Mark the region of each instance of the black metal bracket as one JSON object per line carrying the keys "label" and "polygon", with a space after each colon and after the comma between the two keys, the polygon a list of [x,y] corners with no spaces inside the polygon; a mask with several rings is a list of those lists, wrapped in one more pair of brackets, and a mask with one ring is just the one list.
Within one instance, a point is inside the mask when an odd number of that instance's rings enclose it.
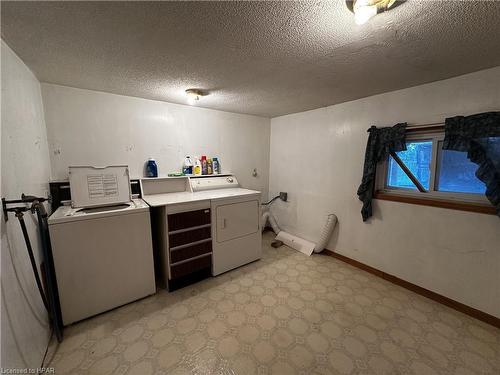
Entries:
{"label": "black metal bracket", "polygon": [[[16,214],[19,212],[23,212],[29,210],[29,207],[27,207],[26,203],[21,200],[7,200],[4,198],[2,198],[2,203],[3,215],[4,221],[8,221],[8,212],[16,212]],[[16,204],[20,204],[18,203],[24,203],[24,205],[22,206],[8,207],[8,205]]]}
{"label": "black metal bracket", "polygon": [[[8,221],[8,212],[14,212],[17,214],[20,212],[24,212],[32,209],[28,204],[35,202],[43,203],[49,199],[42,197],[28,196],[23,193],[21,196],[21,199],[13,200],[7,200],[4,198],[2,198],[2,205],[4,221]],[[18,205],[16,206],[10,207],[10,205]]]}

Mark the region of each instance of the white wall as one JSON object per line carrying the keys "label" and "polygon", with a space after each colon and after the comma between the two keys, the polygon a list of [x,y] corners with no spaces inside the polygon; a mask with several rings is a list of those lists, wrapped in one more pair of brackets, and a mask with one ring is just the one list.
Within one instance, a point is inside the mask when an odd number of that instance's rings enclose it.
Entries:
{"label": "white wall", "polygon": [[363,223],[360,215],[361,203],[355,194],[361,178],[368,129],[370,125],[386,126],[405,121],[411,124],[440,122],[449,116],[470,114],[492,110],[500,110],[500,66],[451,79],[370,97],[325,108],[271,119],[271,141],[270,196],[279,191],[289,191],[290,203],[277,202],[273,207],[273,211],[283,229],[310,240],[316,240],[324,223],[326,213],[333,212],[339,217],[339,225],[327,248],[349,257],[493,315],[500,318],[500,252],[500,219],[496,216],[384,201],[374,201],[374,217],[367,223]]}
{"label": "white wall", "polygon": [[[66,179],[68,165],[96,165],[129,164],[133,178],[143,176],[143,167],[147,158],[154,157],[158,163],[160,176],[172,171],[180,171],[185,155],[195,156],[203,154],[220,157],[223,171],[232,171],[244,187],[263,190],[265,199],[268,186],[270,126],[270,119],[155,101],[42,83],[42,91],[48,134],[53,179]],[[252,177],[252,172],[256,167],[259,177]]]}
{"label": "white wall", "polygon": [[[39,82],[31,72],[6,44],[1,41],[1,177],[1,196],[17,200],[23,192],[29,194],[47,196],[48,184],[50,173],[49,156],[40,87]],[[1,367],[35,368],[40,366],[49,338],[49,328],[46,313],[37,289],[19,223],[13,214],[9,214],[9,219],[7,223],[1,220],[1,288],[2,294],[1,307]],[[36,222],[28,212],[25,217],[35,256],[39,256]]]}

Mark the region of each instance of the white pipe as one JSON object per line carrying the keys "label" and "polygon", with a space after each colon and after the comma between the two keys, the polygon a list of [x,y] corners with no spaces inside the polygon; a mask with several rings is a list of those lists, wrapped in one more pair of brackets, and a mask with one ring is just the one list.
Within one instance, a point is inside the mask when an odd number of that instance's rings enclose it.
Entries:
{"label": "white pipe", "polygon": [[262,214],[262,227],[265,227],[268,220],[273,230],[277,235],[281,233],[281,237],[276,239],[282,240],[286,239],[288,241],[283,241],[289,246],[294,248],[309,255],[313,252],[310,250],[303,251],[300,249],[312,248],[308,245],[314,245],[313,253],[319,253],[324,250],[336,225],[338,220],[335,214],[327,214],[327,220],[323,228],[322,232],[318,241],[314,244],[282,231],[279,227],[273,215],[268,210]]}
{"label": "white pipe", "polygon": [[315,245],[314,243],[293,235],[284,231],[280,231],[280,233],[276,236],[276,240],[282,241],[286,245],[306,255],[310,256],[313,252]]}
{"label": "white pipe", "polygon": [[324,227],[319,240],[316,244],[314,248],[314,252],[316,253],[320,253],[326,246],[334,229],[338,219],[337,219],[336,215],[332,214],[327,215],[327,220]]}
{"label": "white pipe", "polygon": [[273,230],[278,235],[281,230],[278,225],[273,215],[268,211],[267,211],[263,213],[262,218],[262,229],[266,224],[268,220]]}

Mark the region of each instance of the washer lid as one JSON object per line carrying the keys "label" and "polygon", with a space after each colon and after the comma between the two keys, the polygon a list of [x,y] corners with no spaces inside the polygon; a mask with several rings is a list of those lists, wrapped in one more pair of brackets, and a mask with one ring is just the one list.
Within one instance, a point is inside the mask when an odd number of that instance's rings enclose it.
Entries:
{"label": "washer lid", "polygon": [[77,208],[93,207],[117,204],[131,201],[131,197],[130,182],[128,166],[110,166],[104,167],[82,166],[69,166],[69,173],[70,187],[72,202],[72,207]]}
{"label": "washer lid", "polygon": [[69,206],[60,206],[52,213],[48,219],[49,226],[64,223],[98,219],[117,216],[123,216],[131,214],[136,214],[142,212],[149,212],[149,207],[145,202],[140,199],[133,199],[132,201],[125,204],[88,208],[73,208]]}

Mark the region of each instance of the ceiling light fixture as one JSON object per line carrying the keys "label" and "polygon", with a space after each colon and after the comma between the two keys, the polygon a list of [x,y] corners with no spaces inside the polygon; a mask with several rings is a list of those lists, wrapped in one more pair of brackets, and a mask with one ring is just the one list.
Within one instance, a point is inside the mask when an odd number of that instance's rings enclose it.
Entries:
{"label": "ceiling light fixture", "polygon": [[190,104],[195,104],[200,98],[201,97],[207,95],[206,93],[201,90],[197,89],[188,89],[184,91],[188,97],[188,100]]}
{"label": "ceiling light fixture", "polygon": [[394,6],[397,1],[395,0],[346,0],[346,4],[349,10],[354,13],[354,16],[356,24],[361,25],[365,23],[374,16],[387,10]]}

